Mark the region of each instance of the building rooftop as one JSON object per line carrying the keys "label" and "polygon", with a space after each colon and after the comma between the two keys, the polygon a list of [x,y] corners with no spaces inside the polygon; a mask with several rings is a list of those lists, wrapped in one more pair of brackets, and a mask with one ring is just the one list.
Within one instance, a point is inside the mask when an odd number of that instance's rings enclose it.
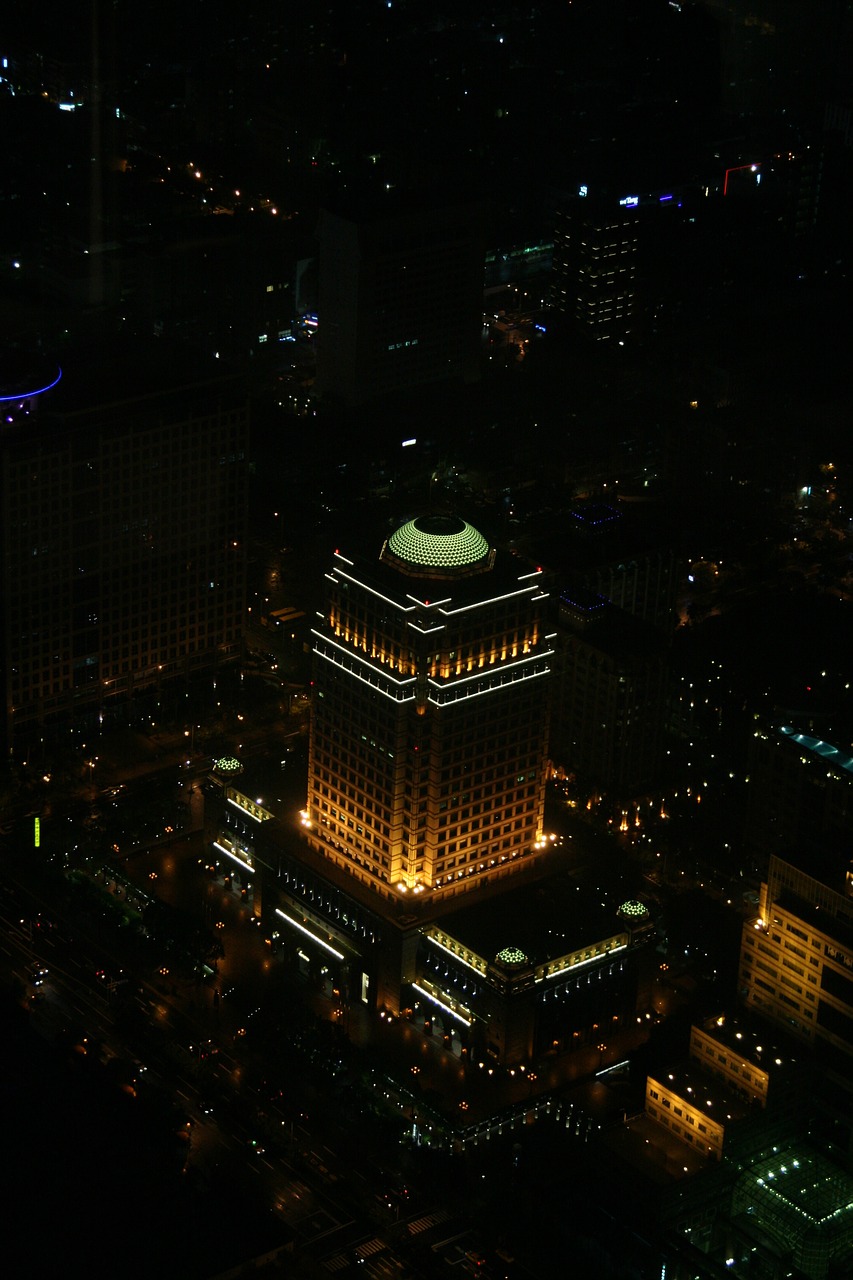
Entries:
{"label": "building rooftop", "polygon": [[490,963],[540,965],[559,958],[648,922],[648,914],[634,922],[619,911],[627,901],[636,899],[633,879],[618,872],[599,868],[579,871],[560,871],[530,883],[519,884],[507,892],[438,917],[435,923],[459,942]]}
{"label": "building rooftop", "polygon": [[731,1052],[771,1075],[797,1064],[797,1059],[792,1057],[788,1047],[776,1041],[775,1037],[779,1033],[760,1025],[757,1021],[741,1016],[734,1017],[721,1016],[709,1018],[699,1025],[703,1031]]}
{"label": "building rooftop", "polygon": [[841,750],[837,747],[819,738],[799,732],[789,725],[780,725],[778,731],[783,736],[805,750],[817,760],[824,761],[833,771],[842,770],[849,774],[853,775],[853,756]]}
{"label": "building rooftop", "polygon": [[827,1273],[811,1269],[822,1254],[824,1263],[847,1256],[853,1246],[853,1178],[806,1143],[792,1142],[774,1149],[765,1158],[752,1165],[739,1179],[734,1192],[733,1212],[749,1216],[749,1222],[760,1227],[792,1249],[794,1261],[811,1275]]}
{"label": "building rooftop", "polygon": [[[535,569],[528,560],[511,551],[495,548],[479,531],[462,519],[448,516],[421,516],[408,521],[391,534],[377,556],[375,546],[364,546],[361,539],[352,547],[337,549],[334,558],[334,570],[379,592],[401,609],[411,609],[415,598],[441,602],[452,597],[453,602],[471,602],[496,598],[519,588],[519,578]],[[453,520],[444,533],[436,532],[433,521]],[[427,583],[438,578],[440,597]],[[423,584],[416,587],[413,578]]]}
{"label": "building rooftop", "polygon": [[664,1071],[655,1073],[652,1078],[681,1097],[688,1103],[705,1112],[711,1121],[721,1125],[746,1118],[752,1111],[751,1105],[740,1095],[722,1083],[718,1077],[706,1071],[691,1060]]}
{"label": "building rooftop", "polygon": [[383,549],[382,559],[405,573],[413,573],[417,576],[451,577],[477,570],[482,571],[490,567],[492,553],[488,542],[482,534],[466,521],[457,516],[427,514],[409,520],[392,534]]}

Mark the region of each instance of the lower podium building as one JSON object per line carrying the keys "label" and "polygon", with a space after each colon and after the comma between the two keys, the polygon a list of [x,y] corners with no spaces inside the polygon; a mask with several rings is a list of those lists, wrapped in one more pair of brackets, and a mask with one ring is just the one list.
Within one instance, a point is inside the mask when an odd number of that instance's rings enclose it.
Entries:
{"label": "lower podium building", "polygon": [[620,875],[581,871],[544,827],[549,682],[553,655],[541,570],[494,546],[474,527],[457,517],[429,515],[412,519],[394,532],[372,558],[336,551],[328,574],[327,603],[313,630],[314,676],[307,801],[298,830],[272,811],[238,771],[220,773],[223,819],[215,843],[217,852],[252,889],[254,907],[277,936],[273,940],[347,1005],[358,1003],[386,1015],[406,1014],[455,1050],[509,1064],[601,1037],[634,1011],[636,991],[633,957],[652,927],[645,906],[634,901]]}

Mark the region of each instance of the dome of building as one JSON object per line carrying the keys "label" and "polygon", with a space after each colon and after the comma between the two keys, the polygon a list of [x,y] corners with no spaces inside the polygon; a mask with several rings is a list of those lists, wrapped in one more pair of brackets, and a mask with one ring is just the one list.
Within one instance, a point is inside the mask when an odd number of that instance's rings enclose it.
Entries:
{"label": "dome of building", "polygon": [[493,554],[488,542],[482,534],[463,519],[448,515],[423,515],[408,521],[392,534],[383,548],[382,559],[403,571],[415,576],[460,576],[492,567]]}

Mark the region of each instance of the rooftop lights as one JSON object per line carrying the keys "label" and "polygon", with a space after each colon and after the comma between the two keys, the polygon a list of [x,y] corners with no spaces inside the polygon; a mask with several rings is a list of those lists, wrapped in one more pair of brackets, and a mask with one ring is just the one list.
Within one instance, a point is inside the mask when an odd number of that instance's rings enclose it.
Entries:
{"label": "rooftop lights", "polygon": [[619,908],[618,914],[624,917],[639,919],[649,915],[648,909],[643,903],[636,900],[629,900],[621,904]]}
{"label": "rooftop lights", "polygon": [[241,772],[243,767],[240,762],[236,757],[224,757],[217,759],[214,763],[214,771],[224,774],[237,774]]}
{"label": "rooftop lights", "polygon": [[490,553],[489,543],[477,529],[458,517],[427,515],[408,521],[391,535],[383,551],[399,562],[420,568],[446,571],[475,565],[486,560]]}

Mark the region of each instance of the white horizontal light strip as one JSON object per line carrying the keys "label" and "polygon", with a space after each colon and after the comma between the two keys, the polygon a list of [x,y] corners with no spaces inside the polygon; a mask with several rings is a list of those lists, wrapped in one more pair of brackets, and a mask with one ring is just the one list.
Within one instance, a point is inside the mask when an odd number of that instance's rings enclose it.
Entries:
{"label": "white horizontal light strip", "polygon": [[343,555],[343,554],[336,550],[334,553],[336,559],[343,560],[344,562],[352,567],[354,564],[354,562]]}
{"label": "white horizontal light strip", "polygon": [[414,601],[419,605],[426,607],[437,607],[451,602],[452,597],[448,597],[438,600],[426,601],[412,595],[411,593],[407,593],[406,598]]}
{"label": "white horizontal light strip", "polygon": [[470,675],[440,680],[433,677],[428,677],[428,683],[437,688],[444,689],[455,687],[473,681],[487,679],[491,676],[511,671],[517,667],[546,658],[553,656],[554,650],[542,650],[536,653],[531,654],[519,659],[514,659],[508,662],[504,661],[492,667],[482,668]]}
{"label": "white horizontal light strip", "polygon": [[474,609],[481,608],[487,605],[523,595],[528,595],[535,590],[535,586],[531,585],[517,590],[484,600],[478,601],[468,605],[459,607],[455,609],[441,609],[440,611],[448,616]]}
{"label": "white horizontal light strip", "polygon": [[433,936],[428,934],[426,939],[433,945],[439,948],[453,958],[479,974],[485,973],[485,965],[482,970],[453,951],[448,947]]}
{"label": "white horizontal light strip", "polygon": [[415,684],[416,676],[405,677],[401,679],[396,678],[385,672],[383,668],[377,666],[369,659],[363,657],[354,650],[335,641],[319,630],[312,628],[312,634],[324,643],[332,646],[337,649],[349,659],[359,662],[384,680],[402,686],[409,684]]}
{"label": "white horizontal light strip", "polygon": [[391,605],[402,612],[408,613],[414,611],[415,605],[407,605],[398,600],[393,600],[371,587],[354,576],[348,574],[342,569],[336,570],[344,578],[380,599]]}
{"label": "white horizontal light strip", "polygon": [[609,958],[610,956],[627,948],[628,943],[621,943],[616,946],[592,956],[569,964],[558,970],[551,972],[536,981],[549,980],[559,976],[598,961]]}
{"label": "white horizontal light strip", "polygon": [[422,628],[412,621],[408,621],[407,625],[421,634],[425,635],[444,630],[445,628],[444,624],[430,628]]}
{"label": "white horizontal light strip", "polygon": [[217,841],[213,841],[213,846],[248,871],[254,873],[254,868],[248,863],[237,857],[237,855]]}
{"label": "white horizontal light strip", "polygon": [[630,1059],[624,1059],[597,1072],[595,1077],[599,1078],[615,1072],[630,1065]]}
{"label": "white horizontal light strip", "polygon": [[541,569],[536,569],[529,573],[525,574],[519,575],[518,580],[523,581],[527,579],[541,575],[542,571]]}
{"label": "white horizontal light strip", "polygon": [[344,954],[338,951],[329,944],[299,922],[278,908],[275,908],[276,914],[296,929],[310,938],[330,953],[336,958],[340,960],[345,959]]}
{"label": "white horizontal light strip", "polygon": [[416,983],[412,983],[412,988],[425,998],[439,1007],[467,1027],[471,1027],[471,1021],[458,1013],[447,1004]]}
{"label": "white horizontal light strip", "polygon": [[315,655],[322,658],[375,691],[398,704],[407,702],[415,699],[415,693],[405,694],[396,694],[383,689],[379,683],[370,680],[361,675],[351,667],[345,664],[335,656],[323,652],[315,646],[314,651]]}
{"label": "white horizontal light strip", "polygon": [[262,817],[258,816],[245,806],[241,804],[237,801],[229,797],[227,802],[232,805],[243,814],[250,817],[253,820],[259,823],[265,820]]}
{"label": "white horizontal light strip", "polygon": [[550,674],[550,666],[541,670],[518,673],[511,678],[490,683],[487,688],[475,689],[459,689],[455,687],[448,689],[440,689],[433,693],[428,694],[428,701],[437,706],[450,705],[455,702],[478,696],[485,696],[497,693],[530,680]]}

